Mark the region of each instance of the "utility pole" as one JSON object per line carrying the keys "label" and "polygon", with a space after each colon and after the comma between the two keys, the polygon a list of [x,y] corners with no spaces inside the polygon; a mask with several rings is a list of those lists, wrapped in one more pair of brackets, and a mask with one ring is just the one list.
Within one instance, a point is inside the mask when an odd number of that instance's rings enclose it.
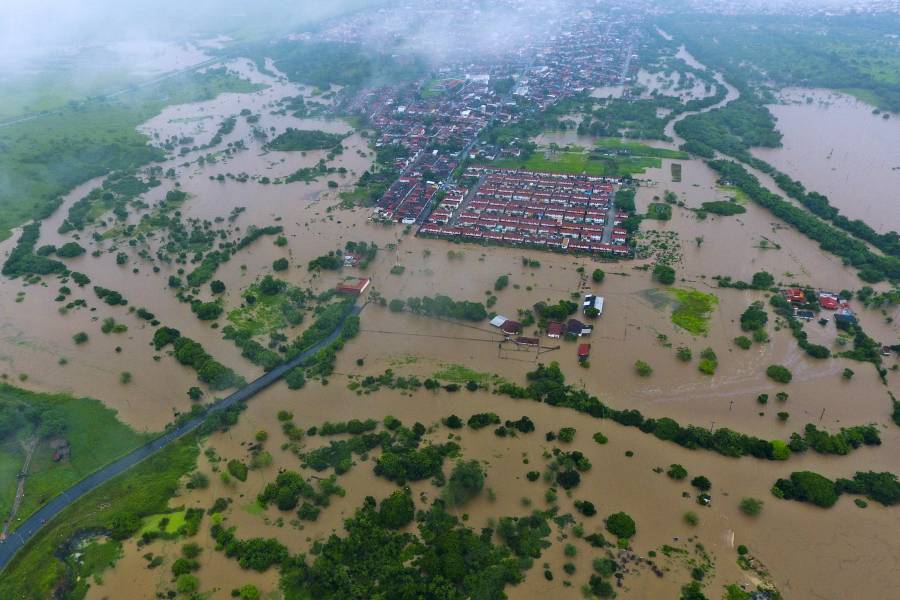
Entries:
{"label": "utility pole", "polygon": [[734,400],[733,399],[730,401],[729,408],[729,412],[731,412],[733,407]]}
{"label": "utility pole", "polygon": [[820,423],[824,417],[825,411],[827,409],[823,408],[819,418]]}

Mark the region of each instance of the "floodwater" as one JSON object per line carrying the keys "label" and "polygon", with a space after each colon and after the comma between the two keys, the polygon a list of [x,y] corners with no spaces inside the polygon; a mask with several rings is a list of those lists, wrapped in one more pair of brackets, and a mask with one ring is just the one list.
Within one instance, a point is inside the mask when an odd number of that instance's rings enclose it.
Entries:
{"label": "floodwater", "polygon": [[[208,490],[182,490],[169,505],[209,507],[218,496],[234,499],[225,516],[241,537],[273,536],[297,553],[336,530],[367,495],[386,496],[395,486],[372,475],[370,457],[338,480],[348,493],[301,530],[271,507],[260,515],[245,508],[281,468],[299,469],[299,459],[285,450],[276,413],[287,408],[300,428],[323,422],[394,415],[406,423],[433,424],[452,412],[464,417],[491,409],[505,419],[530,415],[538,431],[513,439],[463,429],[463,456],[487,461],[488,483],[497,501],[481,497],[463,508],[476,529],[493,517],[528,513],[521,498],[543,508],[544,483],[526,483],[524,473],[543,466],[544,432],[574,425],[579,431],[572,448],[584,452],[595,466],[571,497],[560,497],[561,512],[573,512],[572,500],[589,499],[598,506],[598,516],[584,520],[587,533],[602,530],[602,516],[624,509],[639,523],[633,548],[641,556],[665,543],[678,545],[694,534],[714,557],[716,567],[705,591],[713,598],[728,583],[751,581],[737,566],[734,546],[745,543],[770,570],[774,581],[788,598],[890,597],[896,587],[898,512],[873,503],[862,512],[846,497],[829,511],[775,499],[768,491],[775,479],[805,468],[838,478],[859,470],[896,471],[900,432],[890,421],[889,390],[900,396],[894,372],[883,386],[870,365],[837,358],[818,362],[802,354],[788,331],[769,316],[770,342],[744,351],[735,346],[740,314],[763,293],[715,288],[713,274],[747,280],[762,269],[779,280],[835,289],[860,287],[854,272],[754,204],[742,216],[699,219],[686,208],[674,207],[671,222],[643,221],[642,233],[675,232],[677,286],[714,293],[718,298],[706,335],[697,337],[675,327],[647,270],[652,258],[614,264],[563,255],[427,240],[369,222],[365,209],[327,211],[337,200],[324,179],[312,184],[268,185],[209,179],[227,173],[275,178],[316,162],[323,153],[266,153],[242,117],[222,144],[243,139],[249,149],[200,167],[195,153],[167,162],[190,197],[181,209],[185,218],[214,219],[246,206],[234,226],[282,224],[289,244],[281,249],[264,237],[220,267],[215,277],[226,283],[225,310],[240,304],[240,290],[270,270],[274,259],[288,256],[293,268],[281,275],[295,284],[323,291],[356,269],[312,276],[306,262],[349,241],[375,241],[383,250],[364,274],[387,299],[443,293],[457,299],[486,300],[500,274],[511,278],[492,310],[510,317],[539,301],[569,299],[593,291],[606,297],[604,313],[596,323],[589,369],[578,366],[574,343],[545,339],[541,354],[499,346],[497,332],[485,324],[455,324],[366,306],[360,335],[344,346],[328,386],[313,382],[293,393],[280,383],[252,400],[236,427],[205,442],[224,459],[245,458],[256,431],[267,430],[274,463],[233,487],[224,485],[202,453],[197,468],[211,476]],[[56,313],[56,281],[30,286],[4,279],[0,284],[0,371],[13,379],[26,372],[28,388],[72,391],[101,399],[135,428],[157,430],[188,403],[185,391],[196,383],[195,374],[166,356],[152,360],[151,331],[123,308],[100,304],[90,291],[74,291],[98,309]],[[848,457],[825,457],[809,453],[780,464],[688,450],[627,428],[562,409],[478,392],[404,394],[389,390],[360,396],[346,388],[350,375],[381,374],[385,369],[426,378],[445,364],[460,364],[521,383],[537,362],[558,361],[569,380],[616,408],[637,408],[646,415],[784,439],[810,421],[828,429],[873,422],[882,427],[883,446],[858,450]],[[71,265],[200,342],[218,359],[249,377],[258,373],[220,333],[197,320],[165,285],[174,269],[163,265],[157,274],[125,244],[129,265],[116,266],[113,252],[71,260]],[[341,121],[305,120],[271,114],[274,100],[303,92],[238,60],[228,67],[270,87],[253,94],[227,94],[209,102],[170,108],[142,127],[153,136],[195,135],[199,143],[212,137],[219,122],[246,107],[261,117],[259,127],[307,126],[337,132],[350,131]],[[129,540],[122,560],[89,590],[89,598],[152,598],[171,587],[171,565],[184,541],[156,542],[140,550]],[[690,208],[728,196],[701,161],[682,161],[682,182],[672,182],[668,159],[646,172],[637,196],[638,211],[670,189]],[[572,588],[562,587],[563,544],[556,541],[509,596],[578,598],[598,553],[578,541]],[[206,520],[196,540],[204,549],[198,579],[211,598],[229,598],[231,589],[251,582],[267,593],[277,590],[277,574],[246,571],[213,549]],[[627,575],[620,598],[673,597],[690,576],[687,565],[658,557],[666,576]],[[652,470],[676,462],[713,480],[713,504],[705,509],[681,494],[690,488]],[[364,139],[355,133],[344,141],[345,151],[332,164],[349,170],[338,184],[347,187],[372,161]],[[878,340],[897,340],[900,310],[869,311],[857,306],[865,330]],[[99,182],[91,182],[68,196],[64,207],[45,223],[40,244],[71,240],[55,232],[69,206]],[[697,354],[709,345],[719,355],[719,370],[710,378],[696,370]],[[745,495],[765,499],[765,510],[756,520],[741,515],[736,505]],[[811,339],[836,349],[834,325],[806,324]],[[795,377],[787,386],[774,385],[763,373],[773,363],[788,365]],[[126,334],[101,335],[98,322],[110,314],[131,327]],[[148,570],[142,557],[149,550],[166,558],[160,569]],[[427,482],[413,484],[414,495],[434,499],[439,492]],[[690,346],[695,358],[689,365],[676,360],[675,347]],[[633,365],[639,358],[654,367],[650,378],[637,377]],[[111,241],[93,242],[86,231],[80,241],[89,249],[109,249]],[[692,529],[681,520],[687,509],[700,513],[700,525]],[[167,181],[144,197],[150,205],[173,186]],[[70,336],[81,329],[91,334],[89,343],[75,348]],[[607,271],[604,283],[593,285],[588,275],[597,266]],[[611,439],[607,446],[595,445],[590,436],[600,429]],[[557,581],[545,582],[540,564],[549,562]],[[522,267],[522,254],[541,261],[539,269]],[[129,387],[117,383],[123,369],[135,375]],[[852,382],[840,378],[845,366],[857,371]],[[773,400],[782,389],[791,395],[783,406]],[[448,433],[439,427],[429,439],[443,441]],[[761,392],[773,399],[764,407],[755,402]],[[792,415],[786,424],[775,417],[782,409]],[[0,255],[9,251],[15,237],[0,245]],[[395,264],[405,266],[402,276],[389,273]],[[448,250],[462,251],[463,257],[450,259]]]}
{"label": "floodwater", "polygon": [[805,184],[807,188],[828,196],[830,203],[850,219],[861,219],[881,233],[900,230],[900,119],[895,115],[885,119],[883,114],[874,115],[872,106],[845,94],[819,89],[790,89],[783,92],[781,103],[768,106],[777,121],[777,128],[783,135],[783,146],[779,148],[755,148],[752,153]]}

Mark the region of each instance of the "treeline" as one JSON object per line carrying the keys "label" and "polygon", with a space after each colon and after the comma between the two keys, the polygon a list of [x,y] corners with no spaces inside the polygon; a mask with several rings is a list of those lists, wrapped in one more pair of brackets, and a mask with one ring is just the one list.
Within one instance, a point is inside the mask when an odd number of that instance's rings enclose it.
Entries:
{"label": "treeline", "polygon": [[780,189],[799,202],[815,215],[832,223],[837,227],[864,241],[868,242],[889,256],[900,258],[900,236],[896,231],[880,234],[862,220],[856,219],[852,220],[840,214],[839,209],[830,205],[828,197],[813,191],[807,192],[802,183],[771,167],[769,173],[773,178]]}
{"label": "treeline", "polygon": [[824,508],[828,508],[834,505],[842,493],[862,495],[885,506],[890,506],[900,503],[900,485],[895,474],[888,472],[857,472],[852,479],[839,478],[835,482],[813,471],[792,472],[788,479],[778,479],[772,489],[772,494],[779,498],[811,503]]}
{"label": "treeline", "polygon": [[811,239],[819,243],[821,248],[843,258],[845,262],[859,269],[859,277],[865,281],[873,283],[888,279],[894,281],[900,280],[900,259],[892,256],[879,256],[870,251],[865,243],[858,240],[771,192],[761,185],[758,179],[741,165],[731,160],[711,160],[706,163],[720,175],[720,182],[738,187],[752,199]]}
{"label": "treeline", "polygon": [[341,134],[333,134],[318,130],[300,130],[289,127],[283,132],[266,145],[266,149],[280,151],[304,151],[328,149],[333,148],[341,143],[345,136]]}
{"label": "treeline", "polygon": [[168,327],[160,327],[154,334],[153,341],[154,347],[158,351],[170,344],[173,345],[175,358],[182,364],[192,367],[197,373],[200,380],[208,384],[211,390],[218,391],[241,386],[245,384],[244,379],[232,370],[217,361],[203,349],[202,345],[184,336],[176,329]]}
{"label": "treeline", "polygon": [[528,385],[524,387],[508,382],[502,383],[495,388],[497,392],[518,399],[529,399],[555,406],[565,407],[602,419],[610,419],[624,426],[635,427],[662,440],[670,441],[689,449],[703,448],[731,457],[751,456],[771,460],[785,460],[794,452],[802,452],[809,448],[822,453],[846,454],[850,449],[865,445],[880,445],[878,430],[873,426],[860,426],[841,429],[838,434],[829,434],[808,425],[803,435],[796,434],[792,436],[790,445],[781,440],[766,440],[724,428],[713,430],[691,425],[683,426],[669,417],[655,418],[645,417],[636,409],[617,410],[607,406],[598,399],[584,391],[565,384],[564,376],[556,362],[547,366],[540,364],[536,370],[527,374]]}
{"label": "treeline", "polygon": [[487,311],[483,303],[468,301],[458,301],[443,295],[437,295],[433,298],[429,297],[411,297],[406,300],[396,299],[391,301],[391,311],[399,312],[406,309],[415,314],[420,314],[431,317],[439,317],[473,321],[481,321],[487,318]]}
{"label": "treeline", "polygon": [[10,253],[2,268],[2,274],[8,277],[31,275],[43,275],[66,272],[67,268],[62,262],[43,256],[35,254],[34,249],[39,238],[41,224],[38,220],[22,227],[22,232],[16,245]]}
{"label": "treeline", "polygon": [[[80,231],[88,224],[94,221],[97,215],[96,206],[102,203],[104,210],[112,210],[116,217],[120,220],[127,218],[126,204],[152,188],[158,186],[162,183],[155,178],[145,181],[135,176],[134,172],[124,171],[112,174],[104,180],[100,187],[92,189],[87,195],[77,201],[70,207],[66,218],[58,229],[58,233],[63,234],[76,229]],[[187,195],[179,190],[172,190],[166,194],[168,199]]]}
{"label": "treeline", "polygon": [[775,127],[775,121],[768,109],[753,97],[753,92],[744,88],[741,97],[723,107],[706,112],[688,116],[675,124],[675,132],[691,144],[682,149],[706,158],[713,158],[715,150],[753,165],[755,160],[750,151],[750,147],[777,147],[781,145],[781,135]]}
{"label": "treeline", "polygon": [[251,225],[242,239],[231,248],[226,244],[220,245],[221,249],[208,252],[204,255],[199,265],[186,275],[186,280],[189,286],[196,287],[210,281],[221,264],[227,262],[233,254],[249,245],[264,235],[280,235],[283,231],[283,226],[274,226],[258,227]]}

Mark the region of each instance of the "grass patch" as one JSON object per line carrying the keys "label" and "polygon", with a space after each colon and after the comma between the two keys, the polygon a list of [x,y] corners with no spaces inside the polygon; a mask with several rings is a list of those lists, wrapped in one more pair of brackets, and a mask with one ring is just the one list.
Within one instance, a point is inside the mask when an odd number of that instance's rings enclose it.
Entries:
{"label": "grass patch", "polygon": [[121,543],[115,540],[107,539],[106,541],[94,540],[83,545],[78,551],[80,555],[77,560],[73,557],[71,561],[74,570],[77,574],[75,588],[68,597],[76,599],[85,597],[91,581],[101,584],[103,572],[112,567],[122,556],[122,548]]}
{"label": "grass patch", "polygon": [[[118,420],[115,412],[96,400],[87,398],[77,398],[63,394],[38,394],[5,385],[0,388],[0,402],[19,404],[45,411],[52,411],[55,418],[64,424],[61,436],[69,443],[70,455],[56,463],[53,459],[53,451],[46,439],[40,442],[34,453],[25,487],[26,493],[17,516],[23,519],[68,487],[150,439],[152,435],[139,433]],[[15,434],[28,438],[32,432],[19,429]],[[10,487],[15,488],[15,483],[10,483]]]}
{"label": "grass patch", "polygon": [[709,320],[712,312],[719,300],[712,294],[707,294],[694,289],[680,289],[674,288],[666,291],[677,301],[671,316],[672,323],[695,335],[705,335],[708,331]]}
{"label": "grass patch", "polygon": [[502,379],[494,374],[479,372],[465,366],[456,364],[445,365],[438,371],[433,374],[433,378],[444,381],[456,383],[465,383],[469,381],[474,381],[480,385],[485,385],[492,382],[498,382]]}
{"label": "grass patch", "polygon": [[634,156],[651,157],[680,160],[687,160],[691,157],[687,152],[663,148],[657,148],[632,140],[623,140],[616,138],[602,138],[596,142],[596,149],[601,152],[618,153],[626,153]]}
{"label": "grass patch", "polygon": [[260,516],[265,512],[266,508],[265,506],[261,504],[258,500],[254,500],[254,501],[248,504],[242,506],[242,509],[249,514],[256,516]]}
{"label": "grass patch", "polygon": [[[175,511],[176,512],[161,513],[148,516],[143,519],[141,528],[136,535],[139,536],[146,532],[157,531],[173,534],[177,533],[178,529],[185,524],[185,510]],[[164,519],[168,519],[164,529],[160,529],[160,524]]]}
{"label": "grass patch", "polygon": [[503,159],[494,161],[486,164],[499,168],[523,169],[562,174],[579,174],[584,173],[588,175],[616,177],[644,173],[647,168],[661,168],[661,159],[654,157],[621,155],[609,156],[596,152],[563,150],[549,154],[546,149],[539,149],[524,161],[520,159]]}
{"label": "grass patch", "polygon": [[165,511],[169,500],[177,490],[179,479],[195,468],[198,451],[196,436],[191,435],[174,443],[159,453],[149,458],[131,470],[103,485],[69,506],[39,532],[26,547],[21,550],[9,564],[0,579],[0,598],[16,598],[22,600],[43,600],[54,596],[53,591],[66,575],[65,564],[54,555],[58,547],[79,531],[100,528],[109,528],[118,521],[151,515]]}
{"label": "grass patch", "polygon": [[0,522],[5,521],[12,507],[17,487],[17,475],[23,464],[24,456],[22,448],[18,440],[13,437],[5,441],[0,450]]}

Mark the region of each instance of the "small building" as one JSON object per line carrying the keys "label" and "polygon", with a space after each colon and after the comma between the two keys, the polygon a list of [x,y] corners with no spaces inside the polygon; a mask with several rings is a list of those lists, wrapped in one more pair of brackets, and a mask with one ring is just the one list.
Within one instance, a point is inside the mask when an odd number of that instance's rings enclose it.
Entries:
{"label": "small building", "polygon": [[812,310],[798,309],[794,309],[794,316],[799,319],[809,321],[815,318],[815,314]]}
{"label": "small building", "polygon": [[837,310],[839,307],[839,298],[836,296],[828,294],[821,294],[819,297],[819,303],[822,308],[828,310]]}
{"label": "small building", "polygon": [[593,327],[589,325],[586,325],[576,319],[570,319],[566,325],[566,334],[571,334],[579,337],[589,335],[592,333]]}
{"label": "small building", "polygon": [[507,318],[501,315],[498,315],[491,319],[489,323],[494,327],[501,328],[508,320]]}
{"label": "small building", "polygon": [[794,303],[801,304],[805,304],[807,300],[805,292],[799,288],[789,288],[786,292],[786,296],[789,302]]}
{"label": "small building", "polygon": [[514,343],[518,345],[526,346],[531,347],[537,347],[539,344],[539,338],[525,337],[520,336],[513,339]]}
{"label": "small building", "polygon": [[833,318],[837,327],[841,328],[845,328],[856,325],[858,321],[856,317],[852,312],[848,311],[839,311],[834,314]]}
{"label": "small building", "polygon": [[369,286],[371,282],[369,278],[356,278],[346,280],[340,283],[336,287],[336,291],[341,294],[352,295],[358,296],[364,293]]}
{"label": "small building", "polygon": [[520,333],[522,329],[521,323],[511,320],[506,320],[500,327],[501,331],[508,335],[515,335]]}
{"label": "small building", "polygon": [[578,346],[578,358],[579,362],[584,362],[588,359],[590,355],[591,345],[586,343],[583,343]]}
{"label": "small building", "polygon": [[598,312],[597,316],[602,315],[604,303],[604,297],[595,295],[589,294],[585,296],[583,304],[583,312],[587,312],[588,309],[593,308],[597,310]]}
{"label": "small building", "polygon": [[551,338],[560,338],[565,331],[565,326],[563,323],[555,322],[549,322],[547,326],[547,336]]}

